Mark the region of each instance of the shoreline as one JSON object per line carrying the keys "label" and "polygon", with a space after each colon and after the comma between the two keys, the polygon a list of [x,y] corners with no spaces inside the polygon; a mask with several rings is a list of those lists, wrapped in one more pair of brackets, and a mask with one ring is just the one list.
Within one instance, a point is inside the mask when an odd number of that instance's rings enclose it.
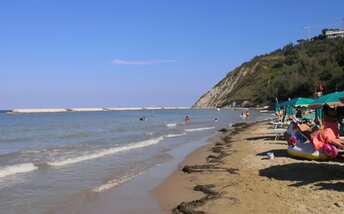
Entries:
{"label": "shoreline", "polygon": [[[321,162],[298,159],[289,156],[286,150],[286,142],[282,140],[275,140],[266,120],[245,126],[238,125],[234,130],[215,136],[211,143],[195,150],[186,157],[172,174],[153,190],[152,194],[159,202],[163,213],[283,213],[344,213],[344,164],[342,160]],[[266,154],[268,152],[274,152],[275,158],[270,160]]]}
{"label": "shoreline", "polygon": [[[206,164],[205,158],[208,150],[213,147],[214,141],[210,140],[208,144],[195,149],[195,150],[188,154],[185,159],[180,162],[175,170],[164,180],[156,187],[152,191],[152,196],[160,203],[162,213],[171,213],[174,208],[182,201],[188,201],[193,200],[202,196],[199,192],[191,191],[193,182],[188,179],[184,178],[183,166],[189,165],[200,164]],[[211,138],[217,138],[219,134]],[[179,191],[173,191],[177,189]]]}
{"label": "shoreline", "polygon": [[[104,213],[126,213],[130,214],[139,213],[148,213],[157,214],[162,212],[159,201],[152,195],[152,191],[172,173],[181,161],[182,161],[191,153],[199,148],[209,144],[208,137],[204,136],[199,136],[196,138],[190,138],[187,143],[181,145],[176,147],[171,150],[167,150],[162,155],[166,156],[166,161],[162,162],[158,165],[146,171],[142,174],[134,177],[128,181],[113,188],[97,194],[92,197],[88,198],[79,205],[74,207],[74,205],[60,213],[74,213],[79,214]],[[217,132],[210,135],[213,136],[217,135]]]}
{"label": "shoreline", "polygon": [[[192,178],[190,179],[188,175],[183,172],[189,170],[183,167],[192,166],[205,166],[209,163],[207,160],[208,157],[213,157],[214,152],[212,152],[213,149],[218,143],[220,141],[228,135],[233,133],[237,133],[242,125],[250,125],[262,122],[266,122],[265,120],[259,121],[248,124],[244,122],[240,122],[233,125],[231,129],[222,129],[218,130],[219,133],[209,138],[208,139],[208,144],[202,146],[197,148],[187,155],[184,160],[180,162],[175,170],[164,180],[152,190],[152,194],[155,199],[159,202],[161,209],[162,213],[184,213],[176,210],[177,206],[181,204],[196,200],[203,197],[204,195],[201,191],[193,191],[193,187],[196,180]],[[191,210],[185,210],[185,213],[192,212]]]}

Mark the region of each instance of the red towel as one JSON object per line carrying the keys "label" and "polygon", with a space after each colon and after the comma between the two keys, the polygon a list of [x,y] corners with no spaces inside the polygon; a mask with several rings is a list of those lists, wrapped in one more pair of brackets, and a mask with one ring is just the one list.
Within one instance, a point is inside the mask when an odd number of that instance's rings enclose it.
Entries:
{"label": "red towel", "polygon": [[317,131],[311,134],[311,139],[314,145],[316,150],[318,151],[322,149],[323,149],[324,145],[328,143],[332,140],[338,139],[337,138],[335,134],[332,129],[328,128],[325,128],[325,129],[321,131]]}

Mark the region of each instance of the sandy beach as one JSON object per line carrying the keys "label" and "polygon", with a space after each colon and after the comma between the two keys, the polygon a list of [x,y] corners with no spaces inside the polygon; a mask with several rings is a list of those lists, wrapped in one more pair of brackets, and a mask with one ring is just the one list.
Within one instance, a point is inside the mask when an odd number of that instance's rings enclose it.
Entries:
{"label": "sandy beach", "polygon": [[[342,156],[333,161],[313,161],[298,159],[289,156],[286,150],[286,142],[282,139],[276,141],[267,121],[249,125],[241,124],[233,130],[220,134],[212,139],[212,143],[198,149],[189,155],[178,167],[176,171],[154,190],[154,195],[159,201],[164,213],[344,213],[344,160]],[[265,154],[273,151],[275,158],[271,159]]]}

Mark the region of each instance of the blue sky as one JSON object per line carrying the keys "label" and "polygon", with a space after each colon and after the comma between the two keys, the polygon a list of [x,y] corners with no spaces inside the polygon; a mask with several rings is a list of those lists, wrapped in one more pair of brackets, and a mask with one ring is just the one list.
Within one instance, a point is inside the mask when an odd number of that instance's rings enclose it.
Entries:
{"label": "blue sky", "polygon": [[190,106],[197,101],[199,97],[210,89],[230,71],[257,55],[268,53],[291,42],[307,38],[307,32],[303,26],[311,26],[313,36],[319,34],[322,28],[343,28],[344,1],[340,0],[291,0],[287,1],[277,0],[254,1],[242,0],[233,1],[227,0],[118,0],[13,0],[0,2],[0,109],[25,108],[70,107],[130,107],[153,106]]}

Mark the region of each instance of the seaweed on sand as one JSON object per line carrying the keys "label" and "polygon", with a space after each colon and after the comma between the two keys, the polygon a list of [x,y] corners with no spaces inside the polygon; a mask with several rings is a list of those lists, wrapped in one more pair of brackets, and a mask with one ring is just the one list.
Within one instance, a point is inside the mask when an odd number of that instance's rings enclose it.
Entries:
{"label": "seaweed on sand", "polygon": [[216,186],[212,184],[208,185],[198,185],[193,188],[196,191],[200,191],[207,195],[200,199],[191,201],[189,202],[183,202],[180,204],[175,208],[172,211],[173,214],[203,214],[206,212],[202,211],[198,211],[194,210],[194,209],[204,205],[207,201],[216,199],[221,197],[221,193],[219,193],[215,191],[211,190]]}

